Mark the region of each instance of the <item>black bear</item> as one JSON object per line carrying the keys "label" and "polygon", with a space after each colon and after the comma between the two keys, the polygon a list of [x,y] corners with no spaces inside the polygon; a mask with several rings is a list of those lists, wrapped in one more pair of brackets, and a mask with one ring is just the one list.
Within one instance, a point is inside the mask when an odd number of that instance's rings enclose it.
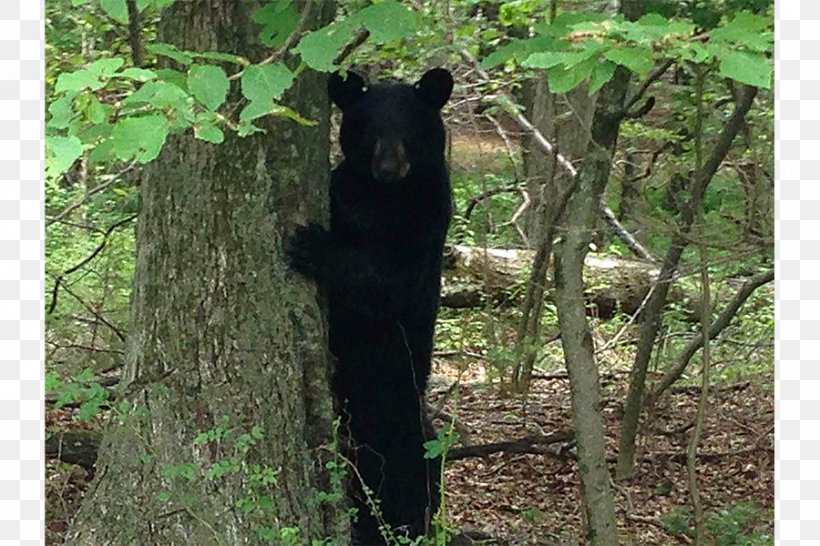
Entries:
{"label": "black bear", "polygon": [[[353,476],[351,493],[359,515],[353,527],[354,544],[385,544],[385,535],[423,536],[439,504],[441,459],[425,459],[423,443],[433,437],[433,426],[424,411],[423,398],[431,367],[434,326],[438,308],[443,247],[451,215],[451,192],[445,156],[445,132],[440,113],[453,88],[453,79],[446,69],[432,69],[413,85],[394,83],[367,84],[360,76],[349,71],[346,79],[337,73],[330,76],[328,87],[330,98],[342,111],[340,141],[344,159],[332,172],[330,192],[331,216],[329,232],[316,224],[297,229],[286,250],[293,269],[327,287],[330,349],[337,361],[332,384],[351,440],[350,456],[360,476]],[[361,480],[378,506],[375,518]]]}

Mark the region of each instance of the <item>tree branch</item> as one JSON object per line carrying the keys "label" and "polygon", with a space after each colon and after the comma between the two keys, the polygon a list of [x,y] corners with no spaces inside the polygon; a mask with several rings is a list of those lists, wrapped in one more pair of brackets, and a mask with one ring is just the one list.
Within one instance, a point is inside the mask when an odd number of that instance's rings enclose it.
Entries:
{"label": "tree branch", "polygon": [[451,461],[474,457],[485,457],[491,454],[499,452],[514,453],[542,453],[539,451],[534,451],[534,447],[569,441],[574,438],[574,432],[570,431],[564,431],[546,435],[537,435],[529,436],[513,441],[499,442],[455,448],[448,450],[446,460]]}
{"label": "tree branch", "polygon": [[135,67],[141,67],[144,60],[141,39],[141,26],[140,13],[137,7],[136,0],[127,0],[128,17],[129,25],[129,40],[132,52],[132,61]]}
{"label": "tree branch", "polygon": [[[726,306],[719,316],[712,324],[709,330],[709,339],[715,339],[729,325],[740,309],[752,294],[760,287],[774,280],[774,270],[769,270],[754,276],[744,284]],[[653,389],[649,397],[651,401],[656,401],[664,391],[670,387],[678,380],[685,370],[690,360],[703,345],[704,339],[703,332],[692,338],[680,354],[674,367],[666,372]]]}
{"label": "tree branch", "polygon": [[643,246],[620,222],[612,211],[601,200],[599,207],[601,214],[614,233],[619,237],[636,256],[649,261],[657,263],[657,258],[652,255],[650,251]]}
{"label": "tree branch", "polygon": [[667,59],[655,68],[652,71],[636,90],[632,97],[626,101],[624,111],[627,112],[639,102],[651,85],[661,78],[666,71],[673,65],[674,61],[673,59]]}
{"label": "tree branch", "polygon": [[75,272],[83,267],[93,260],[106,246],[109,237],[115,229],[132,221],[138,217],[138,213],[126,218],[114,224],[108,228],[104,234],[103,239],[100,243],[91,253],[78,263],[66,270],[55,278],[55,283],[52,293],[51,302],[48,309],[47,314],[51,314],[56,309],[59,288],[65,277]]}
{"label": "tree branch", "polygon": [[138,162],[134,161],[111,177],[111,180],[100,184],[86,191],[84,195],[55,216],[47,219],[45,223],[46,228],[52,224],[60,220],[85,203],[90,197],[107,189],[112,186],[115,182],[119,181],[122,176],[135,168]]}

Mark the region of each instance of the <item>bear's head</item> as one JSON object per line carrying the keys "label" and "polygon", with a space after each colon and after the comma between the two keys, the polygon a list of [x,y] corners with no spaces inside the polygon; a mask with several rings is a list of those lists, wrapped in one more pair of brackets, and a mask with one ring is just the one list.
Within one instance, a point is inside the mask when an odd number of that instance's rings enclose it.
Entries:
{"label": "bear's head", "polygon": [[344,79],[338,72],[331,75],[328,84],[328,92],[331,99],[342,111],[340,142],[344,156],[356,173],[381,183],[394,184],[413,174],[439,168],[444,163],[445,133],[440,111],[452,93],[453,81],[451,74],[445,69],[437,68],[427,72],[415,84],[387,83],[367,84],[361,76],[349,71]]}

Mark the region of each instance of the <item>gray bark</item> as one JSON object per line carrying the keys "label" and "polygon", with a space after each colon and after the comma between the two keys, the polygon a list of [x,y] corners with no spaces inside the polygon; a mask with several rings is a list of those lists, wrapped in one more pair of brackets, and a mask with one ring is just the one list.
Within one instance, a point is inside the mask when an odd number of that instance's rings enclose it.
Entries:
{"label": "gray bark", "polygon": [[[579,172],[578,187],[570,198],[565,216],[564,226],[566,231],[556,252],[555,271],[556,301],[563,349],[570,381],[573,422],[578,449],[578,459],[588,543],[593,546],[611,546],[619,542],[609,473],[606,460],[606,441],[600,407],[600,388],[598,371],[590,329],[585,313],[583,266],[593,231],[599,218],[599,203],[609,178],[630,80],[630,73],[619,66],[612,80],[605,85],[599,94],[591,124],[591,140]],[[636,20],[645,9],[642,0],[624,0],[620,10],[628,20]]]}
{"label": "gray bark", "polygon": [[[132,405],[124,415],[113,417],[102,442],[95,479],[68,536],[71,544],[269,544],[259,534],[265,527],[277,537],[291,529],[300,545],[313,540],[346,536],[345,512],[335,503],[315,503],[317,492],[330,488],[323,465],[332,430],[332,404],[328,384],[329,364],[323,332],[323,315],[311,285],[289,272],[282,258],[282,243],[292,225],[309,217],[326,221],[329,166],[329,108],[322,75],[307,71],[300,76],[284,101],[319,124],[309,128],[281,118],[260,121],[267,132],[242,139],[229,133],[221,146],[196,140],[189,134],[170,138],[159,158],[146,167],[141,185],[142,213],[139,222],[131,325],[121,397]],[[224,0],[177,1],[163,13],[158,39],[188,50],[230,51],[260,61],[264,55],[251,14],[260,2]],[[314,3],[307,27],[322,25],[333,13],[332,3]],[[244,453],[235,440],[257,426],[262,437]],[[222,440],[195,442],[197,435],[223,426],[230,431]],[[237,503],[268,498],[268,507],[245,512],[237,508]],[[237,468],[215,478],[205,475],[236,456]],[[266,469],[276,474],[275,483],[258,485],[253,477]],[[173,474],[180,464],[192,464],[189,478]]]}

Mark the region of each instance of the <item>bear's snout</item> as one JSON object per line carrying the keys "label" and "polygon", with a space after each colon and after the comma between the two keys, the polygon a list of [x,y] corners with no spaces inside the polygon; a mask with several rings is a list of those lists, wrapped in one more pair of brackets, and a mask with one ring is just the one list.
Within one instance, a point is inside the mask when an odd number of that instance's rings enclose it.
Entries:
{"label": "bear's snout", "polygon": [[404,145],[400,139],[396,138],[388,139],[381,138],[376,141],[374,149],[372,161],[372,175],[377,181],[387,183],[392,183],[400,180],[406,177],[411,167]]}

